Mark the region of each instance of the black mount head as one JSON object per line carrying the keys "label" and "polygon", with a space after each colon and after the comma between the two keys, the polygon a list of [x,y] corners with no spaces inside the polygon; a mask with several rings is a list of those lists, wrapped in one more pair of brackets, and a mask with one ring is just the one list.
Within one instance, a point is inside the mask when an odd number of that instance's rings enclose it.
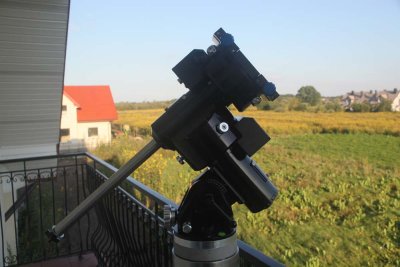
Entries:
{"label": "black mount head", "polygon": [[272,101],[280,95],[276,91],[274,84],[267,81],[253,66],[242,53],[234,42],[233,36],[227,33],[221,28],[214,34],[214,40],[216,44],[209,47],[206,52],[202,50],[197,49],[188,54],[184,59],[173,68],[173,70],[179,78],[180,82],[185,84],[188,89],[197,93],[203,93],[205,87],[213,83],[215,89],[213,102],[218,106],[228,106],[232,104],[240,111],[245,110],[258,97],[262,94]]}
{"label": "black mount head", "polygon": [[[184,203],[189,203],[191,207],[196,206],[198,211],[213,211],[218,213],[219,206],[229,206],[235,202],[243,203],[253,212],[258,212],[270,206],[277,194],[277,190],[266,176],[250,157],[270,139],[260,126],[252,118],[235,118],[227,108],[232,104],[240,111],[244,111],[250,105],[259,102],[261,94],[272,101],[279,96],[273,83],[268,82],[254,67],[243,54],[233,40],[232,35],[228,34],[221,28],[213,35],[217,45],[210,46],[206,51],[197,49],[192,51],[180,62],[173,69],[180,81],[190,90],[169,107],[163,115],[152,124],[153,137],[163,148],[176,150],[194,170],[200,170],[208,167],[212,175],[203,175],[207,178],[197,179],[186,195],[181,206],[181,216],[178,216],[178,224],[182,227],[184,222],[182,218],[192,217],[196,214],[187,209]],[[217,201],[200,202],[192,195],[201,195],[200,191]],[[219,191],[213,189],[216,184],[222,185],[226,190]],[[229,197],[216,197],[222,192],[228,192]],[[225,213],[220,213],[221,218],[232,213],[224,208]],[[207,208],[200,208],[204,203],[214,205]],[[229,219],[226,223],[226,227],[230,225]],[[214,189],[222,189],[220,185]]]}

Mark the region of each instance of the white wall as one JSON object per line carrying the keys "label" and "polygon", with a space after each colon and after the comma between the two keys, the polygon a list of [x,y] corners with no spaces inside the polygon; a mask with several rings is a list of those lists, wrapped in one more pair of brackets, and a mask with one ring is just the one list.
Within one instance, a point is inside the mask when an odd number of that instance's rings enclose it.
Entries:
{"label": "white wall", "polygon": [[[77,127],[78,129],[77,114],[77,106],[71,101],[69,97],[66,97],[64,94],[62,102],[62,106],[66,106],[67,110],[66,111],[62,111],[61,118],[61,122],[60,129],[69,129],[70,131],[70,139],[73,139],[78,138],[78,134]],[[61,139],[63,139],[62,136]]]}
{"label": "white wall", "polygon": [[[78,126],[78,136],[80,136],[84,138],[86,147],[89,148],[94,148],[100,144],[109,144],[111,141],[111,123],[109,122],[87,122],[83,123],[79,123]],[[89,137],[88,134],[89,128],[97,128],[98,130],[98,135]]]}
{"label": "white wall", "polygon": [[392,111],[400,111],[400,93],[399,93],[392,103]]}
{"label": "white wall", "polygon": [[[106,121],[98,122],[77,122],[77,107],[68,97],[64,96],[63,99],[63,104],[67,107],[67,111],[62,111],[61,124],[61,129],[70,129],[70,134],[69,138],[61,137],[60,150],[64,151],[69,150],[79,150],[83,148],[91,149],[96,147],[100,144],[109,144],[111,141],[111,122]],[[98,135],[89,137],[88,130],[89,132],[89,128],[98,128]]]}

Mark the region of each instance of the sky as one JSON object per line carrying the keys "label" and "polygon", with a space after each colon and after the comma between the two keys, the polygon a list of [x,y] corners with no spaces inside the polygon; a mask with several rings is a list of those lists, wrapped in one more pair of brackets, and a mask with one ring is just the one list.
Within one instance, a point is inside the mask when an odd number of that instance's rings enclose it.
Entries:
{"label": "sky", "polygon": [[149,101],[174,99],[185,93],[187,89],[177,82],[177,78],[171,69],[193,49],[205,49],[212,44],[212,34],[221,27],[234,36],[236,44],[257,69],[270,81],[275,83],[279,94],[295,94],[301,86],[312,85],[324,96],[338,96],[350,91],[391,89],[400,87],[400,0],[335,0],[259,1],[251,0],[187,1],[79,0],[71,0],[67,48],[65,85],[111,85],[114,101]]}

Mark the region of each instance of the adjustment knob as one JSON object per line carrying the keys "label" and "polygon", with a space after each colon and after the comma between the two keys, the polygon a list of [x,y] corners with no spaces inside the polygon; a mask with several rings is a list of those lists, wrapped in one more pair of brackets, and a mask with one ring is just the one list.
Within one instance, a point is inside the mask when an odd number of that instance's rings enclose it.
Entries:
{"label": "adjustment knob", "polygon": [[169,228],[175,224],[176,215],[176,211],[175,208],[170,205],[164,205],[163,215],[164,223],[164,224],[166,228]]}
{"label": "adjustment knob", "polygon": [[274,84],[270,82],[268,82],[264,84],[263,89],[263,93],[269,101],[274,101],[278,96],[279,98],[279,94],[276,90],[276,88]]}

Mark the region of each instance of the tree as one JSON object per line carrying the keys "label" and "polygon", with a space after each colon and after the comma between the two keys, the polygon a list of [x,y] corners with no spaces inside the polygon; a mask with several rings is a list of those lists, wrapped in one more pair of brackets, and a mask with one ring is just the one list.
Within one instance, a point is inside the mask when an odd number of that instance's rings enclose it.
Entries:
{"label": "tree", "polygon": [[381,112],[385,112],[392,111],[392,105],[391,101],[382,98],[380,103],[379,104],[376,108],[375,111]]}
{"label": "tree", "polygon": [[297,95],[295,96],[299,98],[301,102],[310,104],[312,106],[318,105],[321,100],[321,94],[312,86],[304,86],[299,89]]}

